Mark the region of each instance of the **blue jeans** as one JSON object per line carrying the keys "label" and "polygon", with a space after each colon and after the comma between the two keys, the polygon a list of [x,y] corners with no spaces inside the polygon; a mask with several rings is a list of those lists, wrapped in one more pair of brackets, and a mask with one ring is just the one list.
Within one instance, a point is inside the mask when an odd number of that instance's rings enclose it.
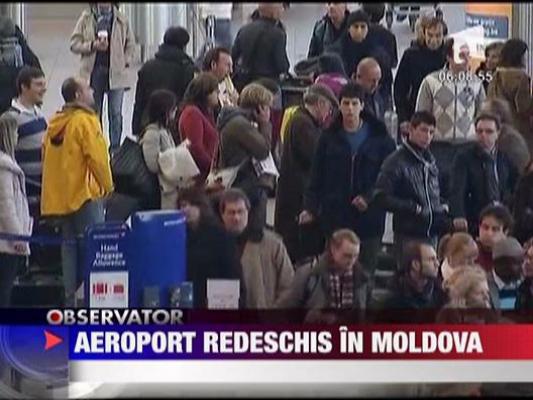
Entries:
{"label": "blue jeans", "polygon": [[74,303],[75,293],[82,281],[82,273],[85,253],[84,248],[84,235],[86,228],[92,225],[105,222],[104,206],[102,200],[95,200],[93,201],[87,201],[78,211],[62,217],[62,233],[63,239],[68,240],[76,239],[76,244],[63,243],[61,250],[62,256],[62,268],[65,296],[65,307],[74,307]]}
{"label": "blue jeans", "polygon": [[95,67],[91,76],[91,86],[94,91],[95,109],[102,122],[102,112],[104,96],[107,92],[108,104],[108,116],[109,126],[110,148],[111,153],[114,153],[120,146],[123,127],[122,106],[124,93],[124,89],[115,89],[111,90],[109,87],[109,70],[99,67]]}

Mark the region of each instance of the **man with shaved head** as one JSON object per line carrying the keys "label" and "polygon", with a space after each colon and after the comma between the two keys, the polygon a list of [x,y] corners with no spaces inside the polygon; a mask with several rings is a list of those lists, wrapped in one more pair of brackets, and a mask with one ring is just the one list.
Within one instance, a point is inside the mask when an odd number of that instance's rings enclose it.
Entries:
{"label": "man with shaved head", "polygon": [[355,72],[352,75],[352,79],[364,89],[365,93],[365,100],[364,98],[365,109],[380,120],[384,120],[385,106],[383,99],[379,92],[380,83],[382,76],[382,72],[379,63],[374,58],[368,57],[360,61]]}
{"label": "man with shaved head", "polygon": [[237,34],[232,50],[232,57],[235,63],[234,85],[240,91],[249,83],[260,78],[269,78],[279,82],[281,74],[287,74],[290,66],[286,50],[287,38],[286,32],[279,23],[283,13],[284,8],[282,3],[258,3],[258,17],[241,28]]}

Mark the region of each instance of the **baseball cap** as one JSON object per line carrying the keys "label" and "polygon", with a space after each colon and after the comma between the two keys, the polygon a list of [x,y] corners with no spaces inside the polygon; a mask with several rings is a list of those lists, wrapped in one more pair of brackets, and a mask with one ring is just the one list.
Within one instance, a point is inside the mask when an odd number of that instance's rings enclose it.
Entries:
{"label": "baseball cap", "polygon": [[524,250],[518,240],[512,237],[508,237],[499,241],[493,246],[492,255],[493,260],[503,257],[516,258],[522,257],[524,254]]}

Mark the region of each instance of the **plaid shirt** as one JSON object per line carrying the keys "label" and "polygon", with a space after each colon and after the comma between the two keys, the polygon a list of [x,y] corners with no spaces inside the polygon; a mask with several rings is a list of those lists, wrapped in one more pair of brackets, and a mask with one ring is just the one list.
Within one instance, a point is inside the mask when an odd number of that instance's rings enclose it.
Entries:
{"label": "plaid shirt", "polygon": [[353,273],[352,268],[344,274],[340,274],[332,272],[329,273],[330,299],[330,308],[352,308],[354,304],[354,298],[353,294],[354,290]]}

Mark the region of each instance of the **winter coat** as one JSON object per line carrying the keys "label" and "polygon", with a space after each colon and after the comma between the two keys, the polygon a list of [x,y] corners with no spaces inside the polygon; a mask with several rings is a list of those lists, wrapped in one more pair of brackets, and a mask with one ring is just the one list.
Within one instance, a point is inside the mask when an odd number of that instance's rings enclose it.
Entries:
{"label": "winter coat", "polygon": [[430,50],[429,48],[416,44],[405,50],[399,64],[394,82],[394,99],[399,123],[409,121],[415,111],[418,92],[424,78],[429,74],[435,71],[442,69],[445,63],[445,58],[442,47],[436,50]]}
{"label": "winter coat", "polygon": [[416,103],[416,111],[428,111],[436,117],[436,131],[434,140],[453,140],[457,139],[468,140],[475,138],[474,122],[486,97],[482,82],[477,76],[465,74],[454,79],[447,80],[452,76],[450,71],[446,67],[441,70],[432,73],[425,77],[420,87]]}
{"label": "winter coat", "polygon": [[241,269],[236,250],[235,242],[223,228],[218,226],[215,222],[201,222],[197,229],[188,228],[186,237],[187,241],[186,253],[187,257],[187,280],[193,282],[193,299],[195,308],[207,308],[207,279],[240,279]]}
{"label": "winter coat", "polygon": [[347,31],[347,18],[350,12],[346,10],[344,19],[340,28],[337,30],[327,15],[323,16],[320,20],[315,23],[313,30],[308,52],[307,58],[319,56],[327,50],[339,40],[342,35]]}
{"label": "winter coat", "polygon": [[[16,97],[17,95],[16,79],[22,67],[19,67],[7,65],[0,65],[0,114],[8,110],[11,104],[12,99]],[[42,69],[39,60],[29,46],[22,32],[18,26],[15,26],[15,35],[14,37],[21,48],[22,58],[24,66],[29,66]],[[5,39],[11,39],[9,38],[4,38],[0,37],[0,43]]]}
{"label": "winter coat", "polygon": [[43,170],[41,204],[41,215],[66,215],[79,210],[86,201],[99,199],[110,193],[113,189],[113,184],[108,150],[108,146],[103,135],[99,119],[94,110],[75,104],[67,104],[50,119],[43,145]]}
{"label": "winter coat", "polygon": [[526,278],[520,285],[517,291],[517,295],[516,299],[515,308],[517,310],[525,310],[529,311],[533,310],[533,283],[531,278]]}
{"label": "winter coat", "polygon": [[[135,47],[135,39],[127,17],[115,7],[113,9],[113,18],[111,35],[109,39],[110,62],[109,79],[109,85],[110,89],[130,88],[131,83],[128,66],[131,64]],[[97,38],[96,26],[97,22],[94,10],[84,10],[77,22],[70,40],[70,48],[73,53],[81,56],[81,63],[80,76],[89,81],[95,64],[96,54],[96,50],[92,48],[92,42]]]}
{"label": "winter coat", "polygon": [[275,308],[279,301],[286,293],[290,288],[294,274],[293,267],[282,240],[274,233],[265,229],[262,236],[261,240],[257,241],[247,240],[240,260],[242,268],[242,280],[246,294],[245,307],[251,309],[260,309]]}
{"label": "winter coat", "polygon": [[259,17],[259,18],[247,24],[240,29],[237,34],[232,49],[232,57],[234,61],[236,74],[241,70],[245,70],[249,71],[245,84],[261,77],[265,77],[278,80],[280,75],[288,72],[290,66],[286,50],[287,42],[287,36],[285,31],[279,26],[275,20],[267,18]]}
{"label": "winter coat", "polygon": [[[450,204],[451,214],[456,218],[465,218],[473,232],[477,231],[479,216],[483,208],[494,202],[501,202],[510,206],[510,200],[515,188],[518,176],[518,172],[504,154],[496,151],[496,161],[475,142],[463,149],[457,154],[453,163]],[[497,168],[497,177],[494,173]]]}
{"label": "winter coat", "polygon": [[528,172],[520,178],[514,196],[513,207],[512,207],[515,224],[514,229],[514,236],[522,243],[523,243],[533,236],[533,172]]}
{"label": "winter coat", "polygon": [[502,152],[512,163],[517,170],[521,173],[525,170],[531,158],[529,149],[527,143],[522,135],[511,125],[504,123],[502,123],[498,140],[497,145],[498,150]]}
{"label": "winter coat", "polygon": [[[279,303],[279,308],[329,309],[331,302],[331,294],[329,277],[330,263],[329,256],[324,254],[319,257],[318,262],[303,265],[297,269],[290,289]],[[363,310],[367,308],[368,279],[360,264],[356,263],[353,267],[353,278],[354,282],[353,289],[354,309]]]}
{"label": "winter coat", "polygon": [[209,118],[196,106],[192,105],[186,105],[180,115],[178,124],[180,135],[182,140],[188,139],[191,143],[189,149],[200,171],[201,180],[204,180],[208,175],[219,146],[219,135],[215,127],[215,123],[213,117]]}
{"label": "winter coat", "polygon": [[304,191],[309,181],[313,157],[321,131],[319,124],[312,115],[304,106],[300,106],[290,120],[286,136],[284,140],[276,200],[275,217],[275,229],[283,238],[291,259],[296,259],[298,255],[299,239],[298,241],[299,226],[297,222],[298,215],[302,211]]}
{"label": "winter coat", "polygon": [[[0,208],[0,232],[5,233],[19,235],[31,235],[32,227],[25,190],[25,180],[23,171],[11,157],[0,151],[0,202],[2,205]],[[13,249],[16,242],[0,240],[0,253],[16,255],[22,255]],[[24,255],[30,255],[29,245],[25,242]]]}
{"label": "winter coat", "polygon": [[533,151],[533,136],[529,120],[532,108],[531,82],[530,78],[524,70],[519,68],[498,67],[488,88],[488,98],[501,98],[507,100],[511,108],[515,128],[524,136],[529,146],[530,151]]}
{"label": "winter coat", "polygon": [[164,89],[169,90],[175,94],[178,104],[182,99],[188,85],[193,78],[195,69],[194,62],[183,50],[177,47],[165,44],[161,44],[153,59],[149,60],[142,66],[138,72],[138,78],[136,87],[135,100],[132,123],[132,131],[135,136],[141,134],[143,123],[143,114],[146,113],[148,101],[152,93],[159,89]]}
{"label": "winter coat", "polygon": [[217,124],[220,135],[221,147],[221,151],[218,163],[220,168],[233,167],[243,164],[234,183],[234,186],[243,189],[247,194],[262,184],[256,174],[251,161],[251,157],[261,161],[269,156],[271,145],[272,127],[270,123],[262,124],[256,124],[253,119],[251,111],[233,107],[224,107],[220,113]]}
{"label": "winter coat", "polygon": [[176,186],[170,185],[166,182],[162,174],[159,164],[159,156],[166,150],[175,147],[174,141],[171,135],[167,129],[154,123],[148,125],[145,129],[139,142],[141,144],[144,158],[147,167],[150,172],[158,175],[161,192],[161,209],[176,209],[177,205],[177,200],[178,190]]}
{"label": "winter coat", "polygon": [[[389,154],[394,151],[395,145],[384,124],[364,111],[361,115],[363,121],[369,125],[370,132],[368,137],[362,144],[356,157],[352,157],[352,151],[347,137],[342,131],[342,118],[340,114],[330,128],[322,134],[318,142],[313,160],[310,181],[304,197],[304,209],[310,211],[314,216],[319,218],[327,236],[338,228],[349,228],[355,231],[361,239],[381,237],[384,229],[385,211],[371,202],[375,184],[382,164]],[[364,212],[360,212],[351,203],[356,196],[363,196],[370,207]]]}
{"label": "winter coat", "polygon": [[429,309],[438,310],[445,304],[446,296],[442,289],[437,279],[430,280],[424,289],[422,293],[416,292],[405,277],[400,277],[396,279],[395,284],[392,290],[392,294],[385,302],[383,309],[387,310],[394,309],[412,310],[423,309]]}
{"label": "winter coat", "polygon": [[[430,238],[448,231],[450,222],[441,199],[439,180],[439,171],[432,153],[418,148],[405,141],[402,146],[387,158],[384,162],[376,184],[375,201],[388,211],[394,213],[393,222],[393,229],[396,234],[421,238]],[[422,212],[417,215],[417,205],[422,208]]]}

